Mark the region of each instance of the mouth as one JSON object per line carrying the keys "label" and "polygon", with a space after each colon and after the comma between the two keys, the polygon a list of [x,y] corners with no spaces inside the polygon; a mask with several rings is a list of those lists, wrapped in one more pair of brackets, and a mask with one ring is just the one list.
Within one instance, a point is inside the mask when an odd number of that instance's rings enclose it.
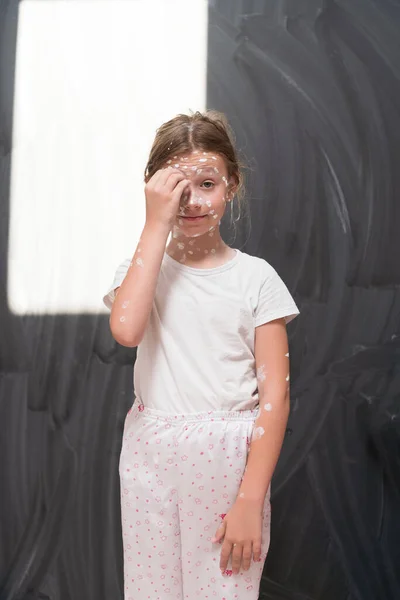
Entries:
{"label": "mouth", "polygon": [[181,216],[180,214],[179,218],[183,219],[190,222],[195,222],[200,221],[203,219],[207,217],[207,215],[195,216]]}

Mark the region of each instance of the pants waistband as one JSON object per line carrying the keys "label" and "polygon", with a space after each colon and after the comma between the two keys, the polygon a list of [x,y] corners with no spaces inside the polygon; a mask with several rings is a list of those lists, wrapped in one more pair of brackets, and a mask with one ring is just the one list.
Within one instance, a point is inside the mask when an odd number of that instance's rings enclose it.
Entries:
{"label": "pants waistband", "polygon": [[136,399],[131,409],[128,414],[132,412],[145,417],[153,419],[160,420],[171,423],[209,421],[234,421],[238,422],[243,421],[254,421],[257,417],[259,412],[258,408],[252,410],[234,411],[208,411],[195,413],[181,414],[171,414],[160,410],[147,407],[143,405],[139,399]]}

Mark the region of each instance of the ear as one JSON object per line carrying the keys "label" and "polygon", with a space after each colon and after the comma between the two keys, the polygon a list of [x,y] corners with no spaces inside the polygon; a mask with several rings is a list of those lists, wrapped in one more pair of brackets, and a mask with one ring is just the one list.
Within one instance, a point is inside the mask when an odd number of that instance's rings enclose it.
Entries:
{"label": "ear", "polygon": [[226,193],[227,201],[230,202],[232,201],[235,195],[238,188],[238,182],[236,177],[235,176],[231,176],[228,182],[227,191]]}

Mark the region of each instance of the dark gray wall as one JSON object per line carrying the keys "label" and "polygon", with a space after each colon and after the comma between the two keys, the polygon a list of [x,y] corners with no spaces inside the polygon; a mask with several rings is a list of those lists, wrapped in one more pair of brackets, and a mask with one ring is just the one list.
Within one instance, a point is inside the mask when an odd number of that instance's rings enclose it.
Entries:
{"label": "dark gray wall", "polygon": [[[210,0],[208,105],[228,113],[248,168],[248,195],[251,218],[237,225],[235,245],[269,260],[280,271],[303,311],[290,327],[292,371],[292,413],[281,459],[274,479],[272,544],[265,568],[261,597],[276,600],[398,600],[400,596],[400,342],[400,189],[399,151],[400,123],[400,4],[394,0],[258,0]],[[6,294],[13,93],[18,4],[15,0],[0,2],[0,328],[0,599],[105,600],[122,598],[122,548],[120,536],[118,461],[124,415],[132,401],[131,364],[135,354],[112,343],[106,317],[77,316],[13,317],[8,312]],[[234,232],[226,223],[225,234],[231,240]]]}

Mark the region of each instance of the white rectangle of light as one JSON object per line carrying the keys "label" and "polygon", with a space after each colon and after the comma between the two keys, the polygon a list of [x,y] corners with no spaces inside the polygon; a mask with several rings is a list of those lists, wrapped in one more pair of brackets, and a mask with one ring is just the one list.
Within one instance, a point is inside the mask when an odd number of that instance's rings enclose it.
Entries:
{"label": "white rectangle of light", "polygon": [[177,113],[205,109],[206,95],[207,0],[25,0],[19,5],[10,204],[10,228],[8,262],[8,298],[10,310],[16,314],[94,313],[103,311],[101,299],[119,262],[133,255],[145,218],[143,172],[156,127]]}

